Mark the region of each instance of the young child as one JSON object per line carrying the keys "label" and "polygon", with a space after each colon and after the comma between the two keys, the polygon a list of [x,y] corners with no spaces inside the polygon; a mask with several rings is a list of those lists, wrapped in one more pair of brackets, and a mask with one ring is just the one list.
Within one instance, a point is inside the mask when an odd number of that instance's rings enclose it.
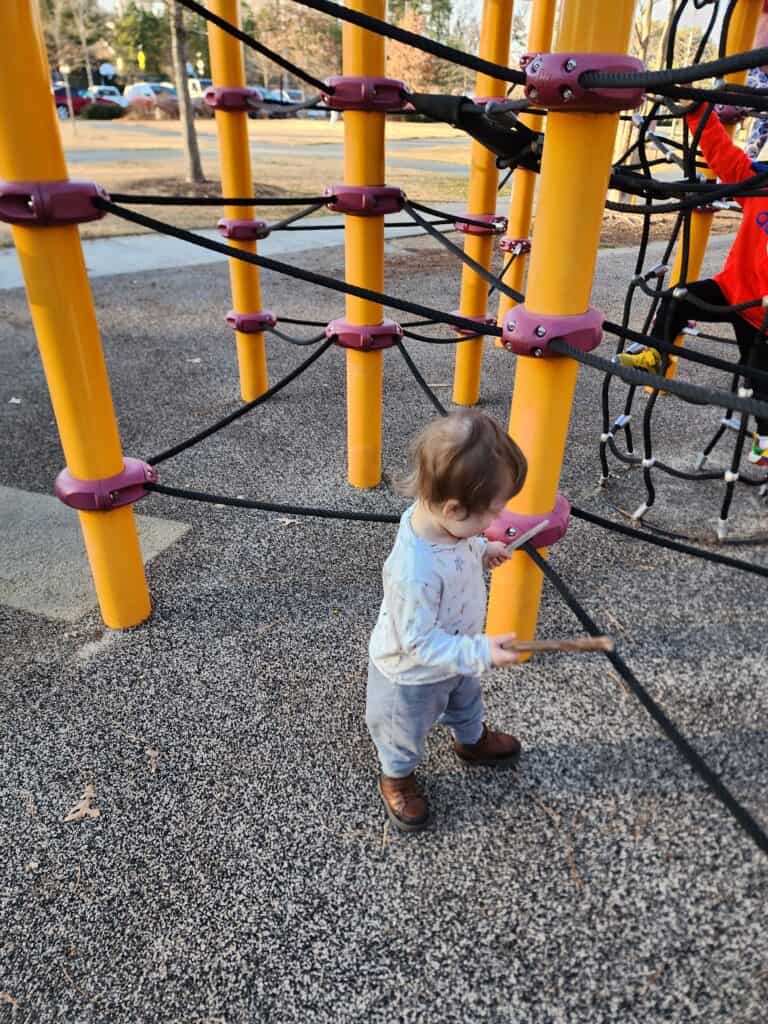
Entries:
{"label": "young child", "polygon": [[[722,270],[712,278],[686,284],[687,294],[714,306],[723,306],[722,310],[702,310],[687,298],[676,300],[667,295],[662,299],[651,330],[653,336],[673,340],[691,319],[704,322],[729,322],[734,329],[742,363],[763,371],[768,370],[768,343],[760,332],[766,310],[759,304],[737,313],[728,307],[768,295],[768,197],[736,198],[743,210],[741,223]],[[699,146],[710,169],[725,183],[738,183],[768,169],[767,164],[754,164],[744,152],[732,142],[715,113],[711,110],[702,131]],[[757,418],[752,448],[748,455],[748,462],[760,467],[768,467],[768,418]],[[662,364],[661,356],[655,348],[649,347],[637,355],[621,353],[618,362],[659,372]],[[702,104],[686,116],[691,133],[695,133],[708,108]],[[757,378],[752,385],[755,397],[768,402],[768,386]]]}
{"label": "young child", "polygon": [[424,829],[429,817],[428,800],[416,783],[414,772],[423,755],[426,735],[438,721],[452,729],[456,754],[467,763],[512,767],[521,753],[517,737],[487,729],[479,676],[490,668],[516,663],[518,656],[504,647],[515,635],[488,636],[483,633],[486,605],[483,570],[497,567],[508,558],[504,543],[488,541],[481,535],[523,485],[528,467],[523,453],[495,421],[481,412],[467,409],[433,421],[416,439],[411,450],[411,471],[401,490],[417,500],[403,514],[394,547],[383,568],[384,598],[370,642],[366,722],[377,749],[382,771],[378,787],[390,821],[403,832]]}

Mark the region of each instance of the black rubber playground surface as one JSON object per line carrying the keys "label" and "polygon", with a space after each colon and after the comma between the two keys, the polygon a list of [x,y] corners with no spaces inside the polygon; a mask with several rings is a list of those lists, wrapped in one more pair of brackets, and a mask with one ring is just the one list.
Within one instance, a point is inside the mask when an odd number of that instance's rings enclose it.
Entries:
{"label": "black rubber playground surface", "polygon": [[[435,821],[427,834],[403,838],[388,828],[375,789],[376,765],[363,720],[366,643],[380,601],[380,571],[395,528],[225,509],[152,495],[136,511],[191,524],[188,534],[148,565],[155,614],[126,633],[104,630],[96,610],[71,625],[0,607],[0,1022],[239,1024],[252,1021],[567,1022],[763,1024],[767,999],[766,859],[660,733],[602,655],[556,655],[486,677],[488,720],[521,736],[525,752],[517,776],[459,767],[444,731],[433,734],[422,773],[431,794]],[[768,826],[765,640],[768,605],[765,580],[626,539],[576,520],[550,559],[591,615],[613,636],[639,680],[757,821]],[[225,266],[99,278],[94,290],[125,453],[147,458],[219,418],[237,405],[234,346],[223,316],[230,304]],[[274,400],[160,468],[162,483],[230,495],[383,513],[402,509],[386,482],[370,493],[353,492],[345,482],[344,356],[333,348]],[[22,291],[0,295],[0,358],[4,367],[0,485],[49,494],[62,460]],[[562,487],[578,504],[607,516],[642,501],[643,487],[634,471],[599,489],[600,373],[581,367]],[[459,268],[429,240],[388,244],[387,290],[448,310],[457,307]],[[434,413],[396,352],[385,354],[385,469],[400,469],[409,437]],[[705,536],[716,519],[722,485],[661,481],[655,522]],[[721,414],[669,398],[659,412],[658,454],[683,464],[713,431]],[[283,315],[325,320],[342,315],[342,298],[266,273],[263,304]],[[632,253],[602,251],[592,300],[616,321],[632,266]],[[483,405],[506,423],[515,359],[486,343]],[[449,403],[453,350],[411,342],[408,348],[430,384]],[[558,596],[545,585],[539,635],[579,635],[582,631]],[[754,492],[738,492],[732,513],[734,534],[768,527],[768,513]],[[270,343],[270,378],[276,382],[307,354],[276,340]],[[88,784],[101,816],[64,823]],[[342,277],[342,249],[333,249],[302,264]],[[685,366],[685,379],[727,386],[715,370]],[[768,566],[765,546],[728,552]],[[716,241],[711,268],[723,258]]]}

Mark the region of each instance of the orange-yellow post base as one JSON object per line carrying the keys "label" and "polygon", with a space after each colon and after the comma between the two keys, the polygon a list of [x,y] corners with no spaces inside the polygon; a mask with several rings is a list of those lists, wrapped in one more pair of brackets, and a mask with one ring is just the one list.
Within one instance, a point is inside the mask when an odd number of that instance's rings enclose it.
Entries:
{"label": "orange-yellow post base", "polygon": [[[582,314],[588,309],[618,114],[551,113],[548,118],[525,306],[533,312],[552,315]],[[544,358],[518,357],[509,431],[527,456],[529,471],[524,487],[508,506],[515,512],[544,515],[555,505],[579,364],[570,359],[556,356]],[[556,50],[626,52],[633,12],[633,0],[565,0]],[[521,641],[534,638],[541,592],[541,573],[522,552],[493,574],[488,617],[488,632],[515,632]]]}
{"label": "orange-yellow post base", "polygon": [[[215,116],[221,161],[221,175],[222,191],[225,196],[247,197],[253,195],[253,178],[251,164],[247,112],[217,110]],[[267,361],[263,333],[247,334],[236,332],[236,344],[241,396],[246,403],[260,396],[268,387]],[[242,44],[228,33],[209,22],[208,31],[212,76],[215,86],[242,87],[246,85]],[[240,313],[253,313],[261,311],[259,267],[236,259],[229,259],[229,267],[233,309]],[[240,0],[210,0],[207,5],[211,12],[239,27],[240,23]],[[254,217],[254,207],[224,206],[224,217],[232,219],[249,219]],[[256,254],[256,241],[233,241],[228,243],[236,248]]]}
{"label": "orange-yellow post base", "polygon": [[[123,471],[121,446],[99,334],[77,226],[18,227],[11,229],[26,287],[28,301],[67,468],[78,479],[102,479]],[[50,73],[37,0],[15,0],[0,4],[0,179],[11,181],[62,181],[68,178],[60,134],[50,93]],[[98,600],[105,623],[112,628],[132,627],[147,618],[151,609],[133,513],[129,506],[110,512],[81,513],[79,517],[92,570]]]}
{"label": "orange-yellow post base", "polygon": [[[372,488],[381,481],[382,444],[383,358],[382,351],[361,352],[350,349],[347,353],[347,430],[348,482],[356,488]],[[347,111],[344,116],[344,184],[361,186],[385,184],[385,115],[375,112]],[[345,219],[345,260],[346,278],[349,283],[377,291],[384,291],[384,217],[357,217],[348,215]],[[383,38],[349,24],[343,26],[343,74],[348,75],[385,75],[385,55]],[[347,295],[345,308],[347,322],[361,326],[381,323],[383,316],[381,304]],[[351,0],[348,6],[378,18],[385,17],[385,0]]]}

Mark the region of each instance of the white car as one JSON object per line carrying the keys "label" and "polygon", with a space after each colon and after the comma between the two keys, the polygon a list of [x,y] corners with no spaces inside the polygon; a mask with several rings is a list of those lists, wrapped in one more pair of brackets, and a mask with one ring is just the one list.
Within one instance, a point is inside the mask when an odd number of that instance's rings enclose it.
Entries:
{"label": "white car", "polygon": [[116,86],[104,85],[98,85],[92,87],[87,90],[88,94],[97,102],[102,102],[113,103],[125,109],[129,107],[129,100],[121,94],[120,90]]}

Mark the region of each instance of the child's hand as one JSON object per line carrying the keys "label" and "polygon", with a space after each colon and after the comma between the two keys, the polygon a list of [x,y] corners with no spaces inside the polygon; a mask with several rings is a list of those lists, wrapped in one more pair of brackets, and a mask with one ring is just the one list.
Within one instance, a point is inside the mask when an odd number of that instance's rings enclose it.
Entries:
{"label": "child's hand", "polygon": [[484,569],[495,569],[509,559],[510,555],[506,552],[506,545],[502,542],[488,542],[483,557]]}
{"label": "child's hand", "polygon": [[513,641],[517,638],[515,633],[507,633],[488,637],[492,663],[494,667],[501,667],[507,665],[515,664],[519,662],[520,656],[518,652],[507,650],[504,645]]}

